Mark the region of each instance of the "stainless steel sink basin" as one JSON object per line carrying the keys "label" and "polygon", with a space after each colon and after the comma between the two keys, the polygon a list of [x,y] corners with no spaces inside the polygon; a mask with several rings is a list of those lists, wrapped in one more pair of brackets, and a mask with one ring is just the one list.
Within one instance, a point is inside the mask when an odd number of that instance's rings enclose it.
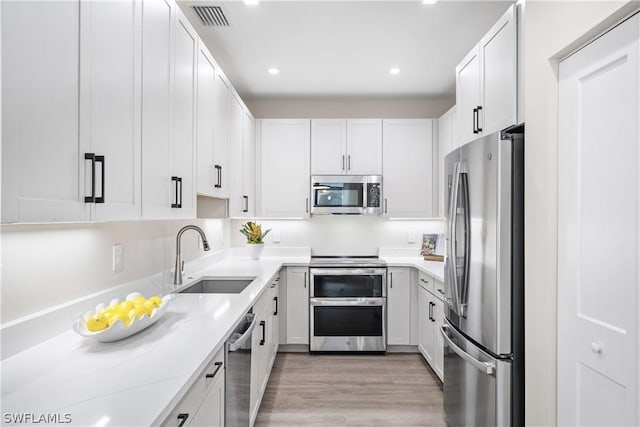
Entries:
{"label": "stainless steel sink basin", "polygon": [[211,278],[204,278],[178,292],[181,293],[212,294],[235,294],[240,293],[256,278],[227,278],[223,279]]}

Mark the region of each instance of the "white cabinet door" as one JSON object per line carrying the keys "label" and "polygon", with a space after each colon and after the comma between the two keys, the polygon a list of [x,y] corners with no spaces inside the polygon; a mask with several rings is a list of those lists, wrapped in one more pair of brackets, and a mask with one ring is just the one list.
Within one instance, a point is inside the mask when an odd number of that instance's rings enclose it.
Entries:
{"label": "white cabinet door", "polygon": [[419,349],[431,367],[433,364],[433,328],[430,314],[431,312],[432,295],[423,287],[419,285],[419,314],[418,318],[419,340]]}
{"label": "white cabinet door", "polygon": [[82,1],[80,11],[81,32],[80,43],[80,139],[94,154],[105,157],[103,161],[96,160],[96,174],[95,191],[97,199],[91,220],[118,220],[139,218],[141,214],[141,25],[142,2],[132,0],[114,2]]}
{"label": "white cabinet door", "polygon": [[180,11],[176,9],[174,69],[174,85],[173,102],[172,175],[180,179],[177,197],[173,189],[173,203],[180,206],[173,210],[175,218],[196,218],[196,130],[195,126],[196,112],[197,52],[197,34],[186,18]]}
{"label": "white cabinet door", "polygon": [[448,190],[448,181],[445,175],[445,165],[444,160],[446,156],[453,148],[453,133],[455,114],[455,105],[438,119],[438,180],[437,184],[438,192],[438,215],[440,218],[444,218],[446,212],[445,201],[446,200],[445,195]]}
{"label": "white cabinet door", "polygon": [[224,427],[224,411],[225,387],[224,369],[221,369],[217,374],[211,387],[198,410],[195,414],[193,421],[188,425],[196,427]]}
{"label": "white cabinet door", "polygon": [[229,211],[231,217],[243,217],[245,208],[243,185],[243,128],[244,112],[241,103],[237,100],[235,96],[231,96],[230,101],[229,140],[229,158],[230,162],[229,181],[230,196],[229,203]]}
{"label": "white cabinet door", "polygon": [[458,141],[457,145],[462,145],[477,138],[478,137],[477,124],[477,109],[481,104],[481,75],[480,77],[481,68],[480,51],[477,44],[467,55],[456,68],[456,93],[457,135]]}
{"label": "white cabinet door", "polygon": [[347,173],[347,141],[346,120],[340,119],[315,119],[311,121],[311,175],[338,175]]}
{"label": "white cabinet door", "polygon": [[382,175],[382,120],[378,119],[352,119],[347,121],[347,157],[346,168],[348,174],[357,175]]}
{"label": "white cabinet door", "polygon": [[166,219],[173,218],[172,205],[176,193],[171,178],[170,161],[172,153],[171,126],[173,63],[172,30],[174,8],[175,4],[169,1],[143,0],[142,29],[142,182],[142,216],[146,219]]}
{"label": "white cabinet door", "polygon": [[307,217],[309,213],[310,171],[310,121],[302,119],[292,119],[290,120],[261,120],[261,215],[267,217]]}
{"label": "white cabinet door", "polygon": [[2,222],[41,222],[90,220],[90,204],[84,203],[84,146],[81,147],[78,136],[79,92],[79,1],[51,2],[14,2],[2,2]]}
{"label": "white cabinet door", "polygon": [[444,322],[444,302],[439,298],[434,296],[432,310],[433,354],[433,362],[431,365],[440,380],[444,381],[444,342],[441,331],[441,328]]}
{"label": "white cabinet door", "polygon": [[196,128],[197,150],[197,193],[208,196],[213,196],[218,177],[217,171],[214,167],[214,120],[216,109],[215,91],[216,87],[216,70],[213,59],[203,43],[199,39],[198,48],[197,73],[197,95]]}
{"label": "white cabinet door", "polygon": [[279,325],[281,308],[280,304],[279,289],[279,284],[277,280],[272,286],[270,295],[269,308],[268,314],[269,312],[271,315],[270,346],[271,359],[269,365],[272,366],[278,351],[279,343]]}
{"label": "white cabinet door", "polygon": [[286,324],[287,344],[309,344],[309,309],[308,268],[304,267],[288,267],[286,270]]}
{"label": "white cabinet door", "polygon": [[215,101],[214,132],[213,162],[216,175],[213,193],[213,197],[224,198],[229,198],[229,172],[228,168],[229,160],[229,152],[231,109],[231,92],[230,85],[220,71],[217,69],[215,81]]}
{"label": "white cabinet door", "polygon": [[410,268],[389,268],[388,273],[387,300],[387,318],[388,334],[387,343],[390,345],[409,345],[411,328],[410,316],[411,277]]}
{"label": "white cabinet door", "polygon": [[517,117],[517,44],[515,6],[511,6],[486,35],[481,40],[479,44],[479,50],[481,61],[481,91],[482,97],[481,102],[482,108],[478,125],[482,134],[487,135],[501,130],[516,123]]}
{"label": "white cabinet door", "polygon": [[256,169],[255,158],[255,120],[247,110],[243,115],[243,130],[242,145],[243,149],[242,158],[242,175],[244,206],[244,216],[250,217],[255,216],[256,212],[255,167]]}
{"label": "white cabinet door", "polygon": [[639,376],[639,338],[640,248],[638,244],[640,237],[640,132],[639,127],[640,107],[640,15],[636,15],[560,63],[559,71],[558,234],[558,425],[640,425],[638,380]]}
{"label": "white cabinet door", "polygon": [[390,217],[423,218],[433,217],[433,120],[427,119],[390,119],[383,121],[383,178],[384,214]]}

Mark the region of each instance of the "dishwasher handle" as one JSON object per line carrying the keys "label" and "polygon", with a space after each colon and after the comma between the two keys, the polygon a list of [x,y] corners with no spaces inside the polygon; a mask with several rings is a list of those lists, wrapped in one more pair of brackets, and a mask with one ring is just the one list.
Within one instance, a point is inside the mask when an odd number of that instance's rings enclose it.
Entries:
{"label": "dishwasher handle", "polygon": [[482,372],[488,375],[493,375],[496,367],[494,363],[487,362],[483,362],[475,358],[466,352],[452,341],[447,334],[446,329],[448,329],[448,325],[441,325],[440,331],[446,343],[456,354],[476,368]]}
{"label": "dishwasher handle", "polygon": [[251,323],[244,333],[234,341],[229,344],[229,351],[233,352],[238,351],[245,342],[250,338],[253,331],[256,326],[256,318],[254,314],[247,314],[246,319],[251,319]]}

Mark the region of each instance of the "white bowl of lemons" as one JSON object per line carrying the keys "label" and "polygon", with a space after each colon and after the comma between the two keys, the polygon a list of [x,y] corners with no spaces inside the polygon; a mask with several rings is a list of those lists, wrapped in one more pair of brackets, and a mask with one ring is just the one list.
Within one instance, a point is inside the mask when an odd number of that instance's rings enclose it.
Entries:
{"label": "white bowl of lemons", "polygon": [[124,301],[115,298],[107,307],[103,304],[98,304],[93,311],[88,311],[84,315],[78,314],[72,328],[80,335],[101,342],[111,342],[123,339],[139,332],[155,323],[165,312],[172,295],[167,295],[163,297],[153,296],[147,299],[142,294],[135,292],[128,295]]}

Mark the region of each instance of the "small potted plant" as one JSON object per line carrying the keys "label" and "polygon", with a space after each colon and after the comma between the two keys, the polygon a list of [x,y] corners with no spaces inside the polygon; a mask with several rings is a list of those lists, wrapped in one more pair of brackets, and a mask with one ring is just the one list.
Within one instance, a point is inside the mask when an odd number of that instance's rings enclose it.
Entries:
{"label": "small potted plant", "polygon": [[247,243],[249,250],[249,256],[253,259],[259,259],[262,252],[264,243],[263,239],[271,230],[269,229],[263,232],[262,231],[261,225],[251,221],[246,222],[239,231],[247,238]]}

